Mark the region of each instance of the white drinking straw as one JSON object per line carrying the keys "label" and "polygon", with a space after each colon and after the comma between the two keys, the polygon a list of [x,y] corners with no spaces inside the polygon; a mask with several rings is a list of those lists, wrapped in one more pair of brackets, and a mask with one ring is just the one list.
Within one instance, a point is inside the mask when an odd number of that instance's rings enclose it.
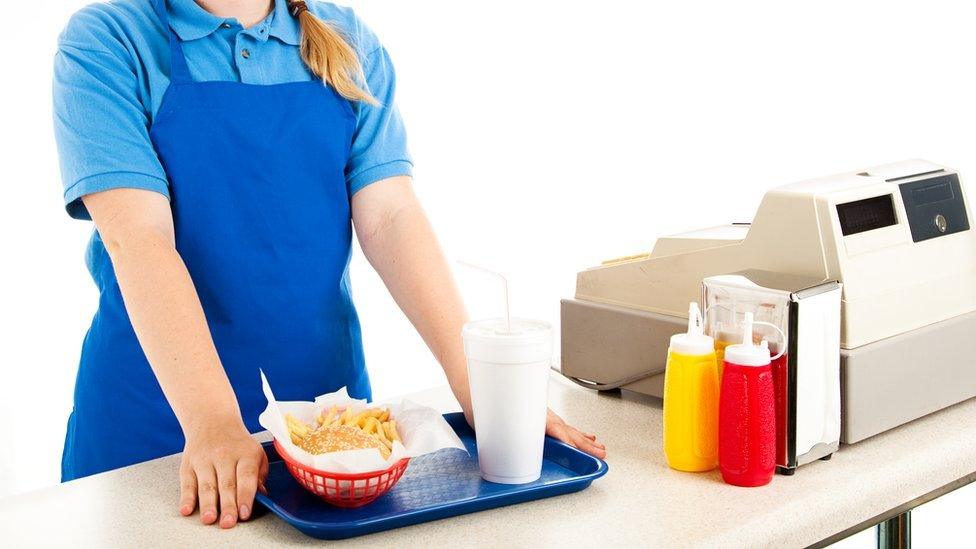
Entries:
{"label": "white drinking straw", "polygon": [[502,281],[504,290],[505,300],[506,333],[511,333],[511,327],[510,306],[508,285],[508,281],[506,277],[500,273],[487,268],[464,261],[457,261],[460,265],[497,277]]}

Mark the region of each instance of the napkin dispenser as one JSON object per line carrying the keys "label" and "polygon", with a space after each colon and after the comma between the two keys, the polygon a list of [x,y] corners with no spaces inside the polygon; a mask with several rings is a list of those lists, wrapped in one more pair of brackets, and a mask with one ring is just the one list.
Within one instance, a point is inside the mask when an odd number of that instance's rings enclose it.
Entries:
{"label": "napkin dispenser", "polygon": [[775,399],[777,472],[791,475],[798,466],[820,459],[827,459],[839,448],[840,430],[840,358],[839,354],[841,286],[836,282],[755,270],[709,277],[703,281],[703,300],[706,332],[714,338],[720,362],[726,345],[741,341],[745,314],[751,314],[757,323],[753,327],[754,341],[767,340],[773,360],[772,369]]}

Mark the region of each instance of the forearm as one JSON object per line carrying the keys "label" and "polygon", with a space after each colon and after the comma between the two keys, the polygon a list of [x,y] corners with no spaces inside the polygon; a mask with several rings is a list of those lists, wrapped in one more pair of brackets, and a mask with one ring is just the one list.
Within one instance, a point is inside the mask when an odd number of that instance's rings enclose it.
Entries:
{"label": "forearm", "polygon": [[368,260],[381,277],[395,300],[421,336],[443,368],[451,388],[466,414],[470,414],[470,400],[466,364],[461,337],[462,326],[467,320],[467,314],[451,272],[431,226],[421,206],[411,192],[397,208],[377,223],[373,223],[370,231],[359,233],[360,243]]}
{"label": "forearm", "polygon": [[186,434],[200,428],[200,420],[240,422],[240,413],[234,393],[220,363],[200,302],[186,267],[168,236],[147,231],[106,241],[129,317],[139,341],[168,401],[174,410]]}
{"label": "forearm", "polygon": [[[356,193],[352,201],[353,219],[362,249],[398,304],[423,338],[441,364],[453,391],[464,411],[468,421],[473,424],[468,376],[461,335],[461,330],[468,317],[449,268],[428,220],[412,190],[409,177],[397,177],[372,184]],[[594,435],[584,433],[568,425],[550,409],[547,416],[546,433],[600,458],[606,457],[605,447],[596,441]]]}

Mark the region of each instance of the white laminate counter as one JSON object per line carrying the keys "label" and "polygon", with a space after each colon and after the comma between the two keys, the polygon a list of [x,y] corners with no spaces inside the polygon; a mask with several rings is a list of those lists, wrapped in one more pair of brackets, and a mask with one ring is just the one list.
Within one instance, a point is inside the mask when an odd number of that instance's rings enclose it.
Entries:
{"label": "white laminate counter", "polygon": [[[837,452],[831,461],[802,466],[793,477],[776,476],[768,487],[748,489],[723,485],[718,473],[693,474],[674,472],[666,466],[661,445],[661,404],[593,393],[554,376],[550,395],[553,408],[574,424],[597,433],[608,447],[610,472],[583,492],[423,524],[349,540],[345,543],[368,547],[509,546],[549,547],[554,546],[804,546],[823,540],[976,471],[976,398]],[[58,486],[0,500],[0,543],[8,547],[36,545],[149,547],[154,546],[289,546],[314,542],[269,513],[226,532],[177,515],[177,456],[172,456]],[[448,412],[457,408],[447,387],[409,397]]]}

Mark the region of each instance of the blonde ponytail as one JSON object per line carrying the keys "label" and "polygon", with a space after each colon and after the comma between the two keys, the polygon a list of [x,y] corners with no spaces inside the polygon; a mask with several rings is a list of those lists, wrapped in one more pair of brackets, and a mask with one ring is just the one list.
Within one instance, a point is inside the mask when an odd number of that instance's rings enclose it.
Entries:
{"label": "blonde ponytail", "polygon": [[355,50],[343,37],[339,30],[332,25],[323,21],[309,11],[305,0],[288,0],[289,11],[297,18],[301,29],[300,52],[303,61],[314,74],[330,85],[342,96],[351,101],[361,101],[374,105],[379,103],[360,83],[365,81],[362,66]]}

